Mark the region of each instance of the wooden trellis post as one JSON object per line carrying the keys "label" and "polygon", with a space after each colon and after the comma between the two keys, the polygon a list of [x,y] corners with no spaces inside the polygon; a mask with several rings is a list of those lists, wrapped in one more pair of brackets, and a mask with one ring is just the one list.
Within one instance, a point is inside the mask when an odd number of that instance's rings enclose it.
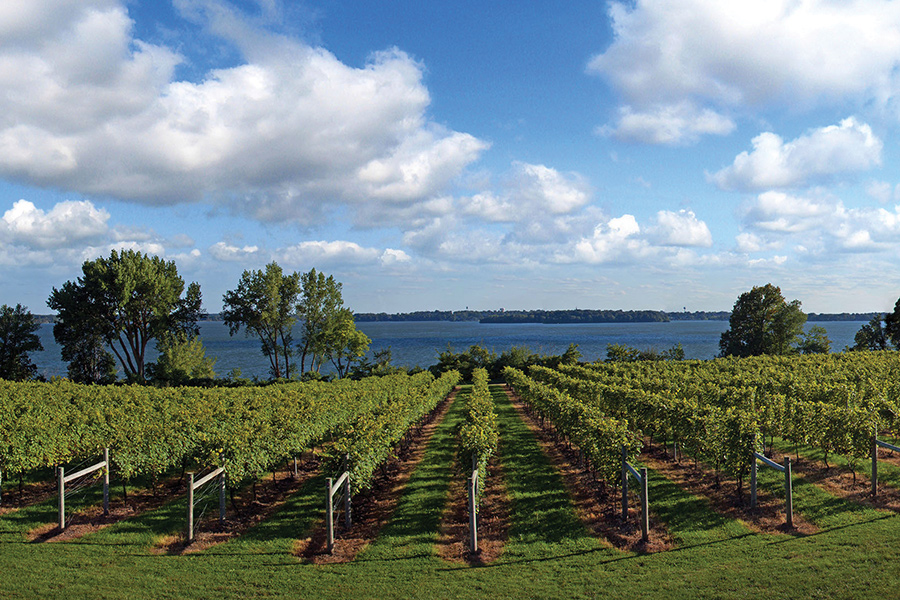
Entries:
{"label": "wooden trellis post", "polygon": [[622,510],[623,520],[627,520],[628,508],[627,486],[628,476],[630,474],[637,480],[640,485],[641,513],[641,521],[642,541],[649,541],[649,512],[648,489],[648,472],[646,468],[641,468],[640,472],[627,462],[627,453],[624,446],[622,446],[622,486],[623,490],[622,501]]}
{"label": "wooden trellis post", "polygon": [[873,435],[871,451],[872,459],[872,470],[871,474],[872,488],[872,495],[874,498],[877,494],[878,470],[878,464],[877,451],[879,447],[882,447],[896,452],[900,452],[900,447],[878,440]]}
{"label": "wooden trellis post", "polygon": [[478,538],[477,515],[478,472],[477,459],[473,455],[472,464],[472,471],[471,475],[468,479],[469,519],[470,529],[470,546],[473,553],[479,552]]}
{"label": "wooden trellis post", "polygon": [[195,475],[192,471],[186,474],[188,479],[187,486],[188,499],[187,506],[187,540],[190,544],[195,538],[194,506],[195,502],[194,495],[195,490],[201,487],[213,479],[218,477],[219,505],[219,519],[220,525],[224,524],[225,514],[225,475],[224,468],[220,467],[200,479],[195,481]]}
{"label": "wooden trellis post", "polygon": [[351,501],[350,497],[351,489],[349,473],[349,455],[345,455],[344,466],[345,470],[335,483],[332,478],[327,478],[326,483],[326,514],[327,548],[328,552],[332,554],[334,547],[334,494],[339,491],[343,491],[343,496],[345,516],[345,525],[348,529],[352,525],[351,506]]}
{"label": "wooden trellis post", "polygon": [[754,451],[751,466],[751,508],[755,508],[757,504],[757,460],[778,471],[784,473],[785,479],[785,491],[786,497],[785,501],[786,523],[788,527],[793,527],[793,510],[792,487],[792,470],[790,457],[785,456],[783,465],[778,464],[761,454]]}
{"label": "wooden trellis post", "polygon": [[70,475],[65,475],[65,467],[59,466],[57,471],[58,479],[58,523],[60,531],[65,530],[66,525],[65,520],[65,486],[69,482],[92,473],[100,469],[105,469],[103,480],[103,506],[104,514],[108,514],[109,510],[109,449],[105,447],[103,455],[104,460]]}

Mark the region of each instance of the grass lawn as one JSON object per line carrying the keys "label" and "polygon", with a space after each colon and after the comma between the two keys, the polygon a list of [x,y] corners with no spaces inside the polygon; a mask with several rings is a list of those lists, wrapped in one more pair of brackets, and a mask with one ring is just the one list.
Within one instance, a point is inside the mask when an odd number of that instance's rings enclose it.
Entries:
{"label": "grass lawn", "polygon": [[[501,428],[500,452],[512,509],[509,541],[500,559],[487,566],[473,567],[441,561],[435,551],[439,520],[447,497],[455,445],[455,429],[462,418],[462,402],[457,401],[438,428],[393,517],[376,541],[349,564],[318,566],[303,563],[290,553],[295,539],[304,537],[324,513],[323,480],[317,477],[298,491],[274,516],[237,539],[193,555],[155,555],[149,550],[156,540],[184,529],[184,499],[177,499],[158,509],[68,543],[29,543],[24,533],[56,519],[53,500],[0,516],[0,598],[313,598],[630,598],[894,598],[900,596],[900,516],[863,507],[839,499],[799,476],[794,483],[794,510],[820,528],[816,535],[756,534],[741,522],[716,514],[705,499],[692,496],[654,471],[650,473],[650,502],[655,519],[665,523],[676,542],[674,550],[646,555],[622,552],[591,536],[578,520],[557,474],[499,389],[494,388]],[[779,473],[761,469],[761,485],[778,494]],[[97,491],[86,491],[79,502],[97,502]]]}

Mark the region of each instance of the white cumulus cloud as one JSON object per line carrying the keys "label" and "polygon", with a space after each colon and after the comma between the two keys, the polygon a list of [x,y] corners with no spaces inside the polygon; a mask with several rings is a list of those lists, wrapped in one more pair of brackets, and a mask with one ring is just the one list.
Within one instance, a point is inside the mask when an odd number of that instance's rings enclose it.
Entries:
{"label": "white cumulus cloud", "polygon": [[383,266],[393,266],[411,262],[411,258],[407,253],[402,250],[387,248],[381,253],[380,260]]}
{"label": "white cumulus cloud", "polygon": [[544,165],[514,162],[501,190],[497,192],[483,192],[461,199],[459,203],[464,214],[477,216],[487,221],[503,223],[521,223],[539,221],[576,213],[589,204],[592,194],[591,187],[583,176],[575,172],[565,173]]}
{"label": "white cumulus cloud", "polygon": [[36,248],[62,248],[95,240],[108,233],[109,212],[96,208],[90,201],[66,201],[56,204],[49,212],[38,208],[31,202],[23,199],[18,201],[5,213],[0,221],[0,240],[5,238],[8,242]]}
{"label": "white cumulus cloud", "polygon": [[254,245],[250,245],[242,247],[235,246],[221,241],[209,247],[209,254],[216,260],[227,262],[240,262],[259,253],[259,247]]}
{"label": "white cumulus cloud", "polygon": [[774,232],[791,233],[824,228],[837,209],[835,204],[825,199],[795,195],[774,191],[770,191],[761,194],[746,205],[744,219],[755,228]]}
{"label": "white cumulus cloud", "polygon": [[305,241],[283,249],[277,252],[279,260],[283,260],[286,264],[303,269],[314,268],[320,268],[319,265],[362,265],[376,263],[383,257],[384,251],[374,248],[364,247],[354,242],[339,240],[334,241]]}
{"label": "white cumulus cloud", "polygon": [[658,212],[656,216],[656,226],[650,230],[650,236],[657,244],[665,246],[696,247],[711,247],[713,242],[711,233],[706,223],[696,217],[693,211],[687,210],[681,210],[677,212],[663,210]]}
{"label": "white cumulus cloud", "polygon": [[866,192],[881,203],[886,204],[891,201],[900,199],[900,185],[893,186],[888,182],[873,180],[866,185]]}
{"label": "white cumulus cloud", "polygon": [[711,180],[724,190],[758,190],[772,188],[796,187],[817,179],[843,173],[864,171],[881,164],[882,141],[873,133],[870,126],[851,117],[843,120],[840,124],[816,129],[788,143],[772,132],[765,132],[752,139],[753,151],[740,153],[731,165],[710,176]]}
{"label": "white cumulus cloud", "polygon": [[835,256],[845,252],[900,252],[900,204],[891,210],[865,207],[849,208],[840,200],[822,194],[792,195],[774,191],[764,193],[744,205],[743,212],[743,225],[746,230],[737,237],[738,249],[747,253],[779,248],[788,243],[820,257]]}
{"label": "white cumulus cloud", "polygon": [[647,252],[649,246],[639,236],[641,229],[635,217],[629,213],[619,217],[610,219],[597,225],[590,237],[583,238],[575,244],[571,255],[561,255],[556,258],[563,262],[576,261],[590,263],[600,263],[626,261]]}
{"label": "white cumulus cloud", "polygon": [[731,119],[709,108],[699,109],[687,101],[678,104],[652,106],[639,111],[630,106],[620,107],[617,123],[613,126],[606,126],[596,129],[599,134],[610,134],[622,140],[654,144],[677,145],[695,142],[703,135],[728,135],[737,127]]}

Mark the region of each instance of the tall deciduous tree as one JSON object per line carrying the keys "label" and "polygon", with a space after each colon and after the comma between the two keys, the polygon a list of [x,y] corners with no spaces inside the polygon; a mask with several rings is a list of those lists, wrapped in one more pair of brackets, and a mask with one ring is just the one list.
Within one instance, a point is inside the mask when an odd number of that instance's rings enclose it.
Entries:
{"label": "tall deciduous tree", "polygon": [[58,306],[81,307],[77,317],[59,318],[53,329],[55,339],[60,346],[63,360],[68,363],[67,371],[69,379],[77,383],[92,384],[108,384],[114,382],[116,378],[115,357],[107,350],[103,330],[102,318],[97,303],[91,302],[90,293],[86,288],[69,280],[58,290],[54,290],[56,304],[50,304],[51,308]]}
{"label": "tall deciduous tree", "polygon": [[729,329],[724,332],[720,339],[720,348],[722,355],[749,356],[768,354],[789,354],[797,351],[793,345],[802,332],[806,317],[800,308],[800,303],[797,299],[788,303],[781,294],[780,288],[769,283],[764,286],[753,287],[751,291],[741,294],[735,304],[729,320]]}
{"label": "tall deciduous tree", "polygon": [[0,379],[19,381],[33,378],[38,368],[31,362],[28,352],[43,351],[40,340],[36,333],[40,325],[35,322],[33,315],[19,303],[13,308],[4,304],[0,309]]}
{"label": "tall deciduous tree", "polygon": [[827,354],[831,352],[831,341],[827,336],[827,332],[825,328],[816,324],[810,328],[802,338],[797,348],[801,354]]}
{"label": "tall deciduous tree", "polygon": [[225,293],[223,300],[224,304],[223,316],[232,336],[242,327],[246,328],[247,335],[256,335],[260,339],[263,353],[270,361],[270,372],[274,378],[290,377],[293,369],[289,358],[293,355],[292,340],[292,328],[296,320],[293,312],[300,290],[300,276],[296,273],[287,276],[276,262],[271,262],[264,270],[244,271],[236,289]]}
{"label": "tall deciduous tree", "polygon": [[47,304],[57,312],[57,323],[54,328],[54,336],[69,356],[80,356],[79,343],[96,352],[96,346],[91,344],[91,336],[99,337],[116,356],[128,380],[145,382],[146,349],[150,342],[172,332],[195,337],[199,332],[196,322],[202,314],[200,286],[193,282],[186,289],[174,262],[131,250],[113,251],[109,257],[84,262],[81,276],[76,282],[68,281],[59,289],[54,288]]}
{"label": "tall deciduous tree", "polygon": [[325,333],[326,343],[326,355],[337,371],[338,377],[342,378],[346,376],[354,363],[362,359],[365,355],[371,342],[370,338],[356,328],[352,311],[346,308],[342,308],[338,312]]}
{"label": "tall deciduous tree", "polygon": [[310,359],[309,369],[318,373],[329,352],[329,342],[326,334],[337,320],[339,312],[343,307],[342,285],[333,278],[313,269],[301,275],[301,293],[296,308],[297,316],[302,320],[301,337],[298,346],[300,351],[301,373],[306,373],[307,358]]}

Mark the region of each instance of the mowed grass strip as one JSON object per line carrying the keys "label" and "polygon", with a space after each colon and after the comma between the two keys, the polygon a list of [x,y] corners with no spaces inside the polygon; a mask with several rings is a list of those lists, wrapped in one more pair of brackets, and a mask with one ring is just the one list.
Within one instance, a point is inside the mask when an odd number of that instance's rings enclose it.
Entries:
{"label": "mowed grass strip", "polygon": [[[27,535],[32,530],[58,523],[58,499],[57,488],[54,486],[52,495],[39,502],[15,509],[0,515],[0,542],[12,542]],[[73,515],[88,507],[102,504],[102,482],[98,480],[82,487],[73,493],[71,487],[67,487],[66,502],[66,515],[67,521]],[[121,485],[110,485],[110,505],[121,504]],[[47,473],[49,477],[56,477],[51,473]]]}
{"label": "mowed grass strip", "polygon": [[[738,520],[730,518],[716,511],[708,499],[692,494],[657,471],[648,468],[648,500],[651,517],[664,523],[677,548],[713,544],[726,540],[739,538],[752,534],[751,530],[743,523]],[[638,489],[638,483],[633,478],[628,482],[632,489]],[[639,468],[643,465],[639,464],[635,468]],[[637,500],[639,507],[639,496]]]}
{"label": "mowed grass strip", "polygon": [[450,479],[455,476],[453,467],[457,444],[457,429],[464,418],[465,403],[464,395],[471,392],[471,386],[463,386],[442,420],[436,427],[434,433],[428,443],[423,457],[408,480],[396,510],[375,541],[357,557],[356,561],[384,561],[435,556],[434,545],[438,537],[440,520],[448,497]]}
{"label": "mowed grass strip", "polygon": [[518,561],[589,552],[599,552],[614,555],[621,554],[593,536],[579,519],[560,475],[540,446],[537,439],[516,411],[502,387],[491,386],[498,417],[500,436],[498,450],[507,482],[507,487],[511,502],[511,519],[508,543],[501,561]]}
{"label": "mowed grass strip", "polygon": [[[792,479],[793,507],[795,514],[799,512],[807,519],[822,529],[833,529],[873,521],[885,516],[885,512],[853,501],[832,493],[805,476],[796,467],[792,469]],[[785,499],[784,475],[770,468],[759,466],[758,473],[759,486],[764,486],[780,499]],[[821,449],[799,446],[800,455],[808,459],[820,460],[823,455]],[[776,443],[776,447],[794,457],[794,447]],[[896,467],[889,465],[892,469],[887,469],[889,480],[896,481]],[[846,461],[841,457],[830,455],[829,460],[833,466],[836,458],[839,464]],[[884,463],[879,463],[879,479],[884,480],[881,476],[882,466],[889,466]],[[895,471],[893,477],[889,473]]]}

